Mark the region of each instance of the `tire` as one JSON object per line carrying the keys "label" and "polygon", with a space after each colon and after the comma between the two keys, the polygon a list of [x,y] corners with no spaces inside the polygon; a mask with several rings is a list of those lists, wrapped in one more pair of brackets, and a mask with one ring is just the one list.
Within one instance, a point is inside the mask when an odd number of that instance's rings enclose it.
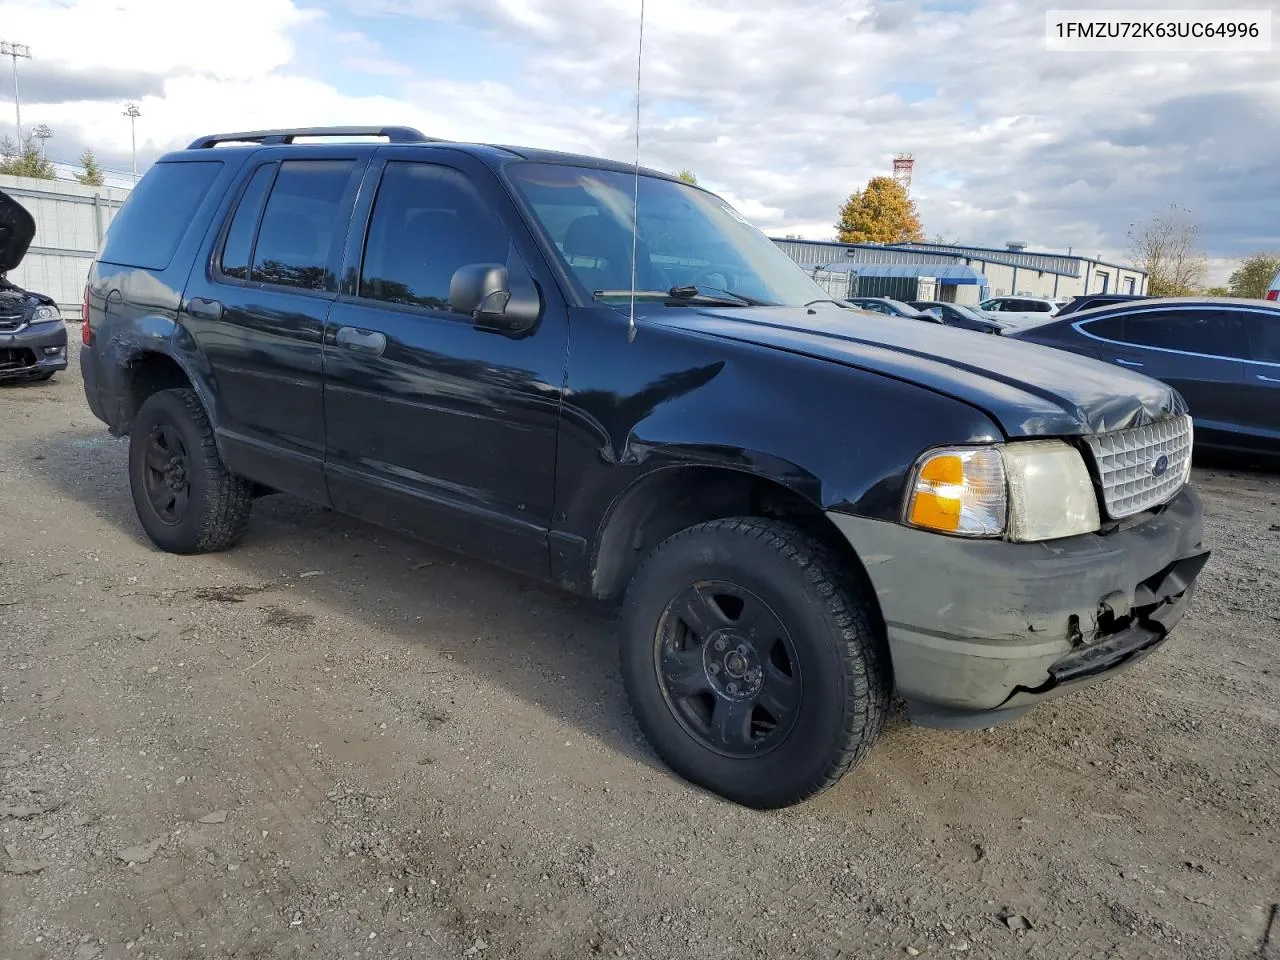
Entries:
{"label": "tire", "polygon": [[682,531],[657,546],[634,576],[626,595],[622,676],[637,722],[661,758],[681,776],[741,805],[765,809],[794,805],[830,787],[866,755],[884,727],[891,685],[887,653],[865,582],[815,540],[785,522],[747,517],[707,522]]}
{"label": "tire", "polygon": [[154,543],[165,551],[182,555],[215,552],[230,548],[242,535],[251,512],[253,484],[228,472],[217,450],[213,429],[194,390],[184,388],[159,391],[148,398],[139,411],[130,430],[129,475],[133,501],[143,528]]}

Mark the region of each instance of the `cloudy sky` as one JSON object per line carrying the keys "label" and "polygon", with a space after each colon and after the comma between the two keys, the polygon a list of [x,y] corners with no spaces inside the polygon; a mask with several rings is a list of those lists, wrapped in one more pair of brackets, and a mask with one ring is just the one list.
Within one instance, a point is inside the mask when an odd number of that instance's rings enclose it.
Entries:
{"label": "cloudy sky", "polygon": [[[1175,204],[1192,211],[1219,280],[1235,256],[1280,246],[1280,163],[1276,162],[1280,85],[1276,53],[1127,54],[1046,53],[1044,9],[1074,4],[972,0],[647,0],[642,133],[642,162],[666,170],[690,169],[768,232],[829,240],[838,203],[873,175],[889,172],[893,153],[912,152],[917,160],[914,189],[927,233],[989,246],[1022,239],[1035,248],[1121,256],[1130,224]],[[139,166],[205,132],[282,125],[401,123],[447,138],[552,147],[630,160],[632,154],[637,0],[28,0],[0,3],[3,38],[30,44],[34,59],[20,63],[24,127],[43,122],[54,129],[50,157],[72,160],[89,144],[109,168],[130,169],[129,121],[120,114],[126,99],[138,102]],[[0,134],[13,132],[13,113],[0,107]],[[0,98],[13,94],[6,68],[0,71]]]}

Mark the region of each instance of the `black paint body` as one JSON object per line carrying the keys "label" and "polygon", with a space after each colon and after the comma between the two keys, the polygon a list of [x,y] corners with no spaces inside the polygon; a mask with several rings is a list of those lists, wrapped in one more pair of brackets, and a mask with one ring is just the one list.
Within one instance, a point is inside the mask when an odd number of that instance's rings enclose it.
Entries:
{"label": "black paint body", "polygon": [[[90,274],[88,296],[93,343],[83,354],[86,396],[95,414],[120,434],[135,413],[137,373],[157,353],[176,363],[198,392],[215,426],[220,450],[229,468],[256,481],[559,583],[580,593],[607,592],[597,577],[597,555],[609,521],[649,487],[682,469],[748,474],[825,510],[896,521],[908,474],[919,453],[938,445],[1031,437],[1067,437],[1130,426],[1185,408],[1175,392],[1151,379],[1042,348],[930,324],[891,320],[828,303],[805,307],[702,307],[643,302],[637,306],[638,335],[629,343],[627,309],[599,304],[583,290],[526,215],[504,176],[503,165],[527,159],[625,171],[622,165],[537,151],[449,144],[338,146],[264,146],[182,151],[160,163],[219,160],[223,165],[166,267],[144,270],[97,261]],[[360,299],[356,278],[380,168],[390,160],[442,163],[463,174],[506,228],[541,295],[543,308],[536,328],[516,335],[481,328],[455,313]],[[303,156],[354,161],[346,239],[336,245],[324,289],[301,291],[223,278],[215,267],[216,252],[241,189],[259,165]],[[337,333],[350,328],[386,340],[380,355],[350,349]]]}

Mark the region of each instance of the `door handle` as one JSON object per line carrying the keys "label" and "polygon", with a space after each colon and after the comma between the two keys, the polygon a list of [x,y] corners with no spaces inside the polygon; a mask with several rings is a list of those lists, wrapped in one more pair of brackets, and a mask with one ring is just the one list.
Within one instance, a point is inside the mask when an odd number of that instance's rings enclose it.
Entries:
{"label": "door handle", "polygon": [[379,332],[367,331],[352,327],[340,327],[336,334],[336,341],[338,345],[354,351],[376,355],[382,355],[386,346],[386,338],[384,334]]}
{"label": "door handle", "polygon": [[1256,375],[1257,380],[1267,383],[1280,384],[1280,378],[1275,378],[1260,374]]}
{"label": "door handle", "polygon": [[1132,361],[1122,358],[1115,358],[1115,363],[1128,367],[1135,368],[1142,368],[1144,364],[1136,361]]}
{"label": "door handle", "polygon": [[219,301],[205,298],[193,297],[188,300],[186,308],[188,314],[199,319],[211,321],[216,321],[221,319],[223,312],[223,305]]}

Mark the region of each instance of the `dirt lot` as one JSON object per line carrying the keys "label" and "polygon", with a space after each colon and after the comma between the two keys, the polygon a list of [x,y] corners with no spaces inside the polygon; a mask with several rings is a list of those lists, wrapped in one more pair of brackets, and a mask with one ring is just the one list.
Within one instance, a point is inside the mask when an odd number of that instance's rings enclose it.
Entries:
{"label": "dirt lot", "polygon": [[913,729],[897,709],[877,751],[835,789],[805,806],[772,814],[739,809],[672,778],[633,728],[617,676],[611,611],[346,518],[279,497],[259,502],[245,543],[223,556],[178,559],[153,550],[136,521],[125,477],[125,449],[87,412],[75,367],[46,385],[0,389],[0,912],[0,958],[189,957],[859,957],[1280,957],[1280,596],[1280,474],[1198,470],[1213,557],[1192,615],[1165,649],[1119,680],[1050,704],[1014,725],[978,734]]}

